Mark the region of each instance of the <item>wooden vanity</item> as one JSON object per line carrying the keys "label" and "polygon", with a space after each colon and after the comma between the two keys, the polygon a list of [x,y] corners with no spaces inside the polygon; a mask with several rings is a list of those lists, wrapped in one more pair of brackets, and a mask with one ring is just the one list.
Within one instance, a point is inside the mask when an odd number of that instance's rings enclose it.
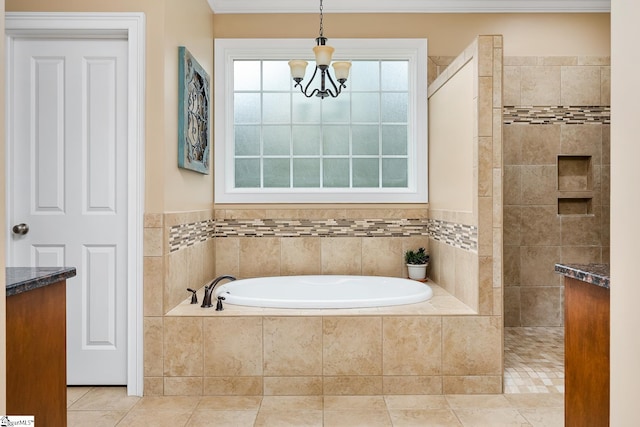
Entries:
{"label": "wooden vanity", "polygon": [[67,426],[66,363],[66,279],[76,275],[76,268],[33,268],[11,267],[6,269],[6,393],[7,397],[6,404],[7,415],[34,415],[36,425],[51,426]]}
{"label": "wooden vanity", "polygon": [[556,264],[555,271],[564,275],[565,293],[565,427],[578,426],[582,427],[593,426],[609,426],[610,370],[609,361],[610,317],[610,285],[608,265],[600,264],[581,265],[573,264],[564,265]]}

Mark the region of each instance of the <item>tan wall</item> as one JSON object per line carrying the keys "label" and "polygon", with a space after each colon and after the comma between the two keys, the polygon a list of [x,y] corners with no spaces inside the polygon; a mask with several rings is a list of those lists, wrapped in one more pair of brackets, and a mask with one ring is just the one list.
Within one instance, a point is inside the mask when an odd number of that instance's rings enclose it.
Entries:
{"label": "tan wall", "polygon": [[[504,183],[505,326],[563,326],[564,300],[564,286],[562,277],[554,272],[555,263],[609,263],[609,188],[610,160],[609,125],[596,120],[586,124],[550,124],[519,122],[504,125]],[[588,59],[570,56],[566,57],[505,57],[504,103],[508,106],[606,106],[610,105],[609,86],[610,69],[608,57],[592,57]],[[589,156],[590,168],[586,174],[591,176],[590,184],[569,189],[558,184],[558,175],[566,175],[567,162],[558,164],[559,155]],[[566,211],[566,201],[589,198],[589,212]],[[579,174],[577,170],[570,170],[571,174]]]}
{"label": "tan wall", "polygon": [[615,117],[611,125],[611,284],[611,426],[634,426],[637,422],[637,385],[640,380],[640,343],[637,338],[640,324],[640,310],[636,307],[640,297],[637,272],[638,244],[640,237],[637,214],[640,210],[640,193],[637,189],[637,184],[640,180],[640,169],[637,162],[640,157],[640,147],[637,143],[637,137],[640,133],[640,122],[638,118],[637,100],[640,95],[640,88],[637,77],[640,70],[640,52],[636,46],[640,36],[640,3],[623,0],[612,0],[612,53],[611,102]]}
{"label": "tan wall", "polygon": [[[442,133],[430,141],[436,151],[447,153],[446,166],[465,176],[464,182],[452,188],[446,181],[455,179],[450,172],[440,171],[447,176],[439,182],[450,191],[459,191],[465,194],[465,205],[462,210],[456,198],[435,199],[429,206],[429,218],[439,225],[431,232],[429,246],[432,256],[431,273],[436,283],[481,314],[502,316],[502,122],[502,36],[478,36],[442,73],[429,87],[429,110],[437,108],[446,109],[460,121],[459,126],[470,126],[463,137],[467,140],[450,151],[467,151],[467,165],[456,168],[452,165],[455,161],[449,153],[450,143],[447,135],[455,123],[444,117],[437,120],[447,124]],[[465,229],[475,229],[475,238],[472,232],[467,240],[476,244],[463,244],[448,234],[446,229],[458,229],[461,235]],[[456,96],[455,86],[463,83],[468,86]],[[442,90],[445,99],[438,103],[432,102]],[[430,156],[430,175],[432,162],[439,162]],[[465,77],[465,67],[471,75]],[[461,100],[462,95],[468,97],[466,101]],[[439,181],[441,177],[429,177]],[[462,103],[467,108],[459,108]]]}
{"label": "tan wall", "polygon": [[431,209],[472,212],[473,204],[473,168],[474,121],[467,119],[474,116],[474,62],[470,61],[451,78],[448,82],[429,98],[429,205]]}
{"label": "tan wall", "polygon": [[47,0],[10,0],[6,2],[6,11],[71,12],[144,12],[146,17],[146,91],[145,110],[146,118],[145,135],[145,212],[161,212],[173,210],[186,210],[209,207],[213,200],[213,177],[179,170],[177,166],[177,46],[182,44],[191,49],[205,69],[212,70],[213,59],[212,46],[212,26],[210,10],[206,0],[183,2],[176,0],[61,0],[54,2]]}
{"label": "tan wall", "polygon": [[[164,103],[165,107],[164,126],[165,130],[164,171],[164,201],[165,211],[179,211],[209,208],[213,205],[213,169],[206,175],[183,169],[177,167],[178,157],[177,153],[178,77],[178,61],[177,46],[186,46],[212,79],[213,61],[213,34],[211,12],[206,0],[193,1],[175,0],[166,0],[165,51],[164,71],[165,75],[165,90]],[[213,158],[211,149],[210,156],[210,166]],[[213,125],[213,121],[210,117],[210,124]]]}
{"label": "tan wall", "polygon": [[[503,34],[505,55],[575,55],[600,56],[609,54],[609,14],[508,14],[326,14],[324,21],[325,36],[329,38],[356,37],[370,38],[375,37],[428,37],[430,56],[457,56],[479,34]],[[318,35],[319,22],[317,14],[300,15],[290,14],[241,15],[215,14],[214,18],[215,36],[220,38],[269,37],[296,37],[313,39]]]}
{"label": "tan wall", "polygon": [[[6,315],[6,299],[1,297],[0,302],[0,414],[6,414]],[[0,181],[2,181],[0,193],[0,224],[6,224],[5,209],[5,148],[6,144],[4,142],[0,150]],[[5,68],[0,69],[0,139],[5,142]],[[4,35],[4,13],[5,7],[4,0],[0,0],[0,33]],[[5,271],[5,246],[3,243],[0,247],[0,271]],[[0,241],[4,243],[6,238],[5,233],[6,227],[2,227],[0,231]],[[3,58],[3,65],[5,56],[5,47],[3,42],[0,47],[0,57]],[[0,275],[0,286],[5,289],[5,275]]]}

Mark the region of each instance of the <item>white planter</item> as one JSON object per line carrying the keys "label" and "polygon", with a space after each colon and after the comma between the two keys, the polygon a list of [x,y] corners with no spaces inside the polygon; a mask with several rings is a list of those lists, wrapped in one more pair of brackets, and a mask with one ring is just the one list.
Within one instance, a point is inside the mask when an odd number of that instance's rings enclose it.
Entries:
{"label": "white planter", "polygon": [[410,279],[419,280],[424,280],[426,277],[426,269],[428,265],[429,264],[407,264],[408,274],[408,275]]}

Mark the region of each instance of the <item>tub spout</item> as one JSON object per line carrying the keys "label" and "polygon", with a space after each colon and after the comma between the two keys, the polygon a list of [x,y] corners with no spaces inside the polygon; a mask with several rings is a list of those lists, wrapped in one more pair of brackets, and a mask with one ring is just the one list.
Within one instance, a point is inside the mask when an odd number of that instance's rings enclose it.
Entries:
{"label": "tub spout", "polygon": [[232,276],[228,275],[222,275],[213,280],[208,286],[205,286],[205,291],[203,301],[201,307],[208,308],[213,306],[212,301],[212,297],[215,286],[221,281],[226,279],[230,281],[236,280],[236,278]]}

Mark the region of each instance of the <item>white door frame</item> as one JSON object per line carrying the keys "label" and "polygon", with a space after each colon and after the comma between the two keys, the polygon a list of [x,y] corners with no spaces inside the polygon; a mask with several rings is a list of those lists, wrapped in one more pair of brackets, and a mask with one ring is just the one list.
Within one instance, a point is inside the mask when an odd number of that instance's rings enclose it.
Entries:
{"label": "white door frame", "polygon": [[[127,312],[127,394],[142,396],[143,392],[143,225],[144,204],[145,80],[145,15],[141,13],[57,13],[39,12],[33,13],[5,12],[6,58],[10,58],[13,50],[13,43],[16,38],[33,37],[108,37],[128,39],[128,68],[127,72],[128,88],[128,163],[127,168],[128,174],[127,221],[128,225]],[[6,108],[6,142],[12,137],[11,120],[12,110]],[[12,88],[7,84],[10,80],[10,66],[6,63],[7,71],[6,101],[8,106],[12,96]],[[11,198],[7,197],[7,219],[11,218]],[[7,173],[7,188],[11,188],[11,175]],[[7,144],[7,161],[11,158],[9,151],[11,147]],[[12,254],[8,249],[7,257],[10,262]],[[10,232],[6,243],[9,246]],[[11,170],[11,165],[7,165],[7,171]]]}

